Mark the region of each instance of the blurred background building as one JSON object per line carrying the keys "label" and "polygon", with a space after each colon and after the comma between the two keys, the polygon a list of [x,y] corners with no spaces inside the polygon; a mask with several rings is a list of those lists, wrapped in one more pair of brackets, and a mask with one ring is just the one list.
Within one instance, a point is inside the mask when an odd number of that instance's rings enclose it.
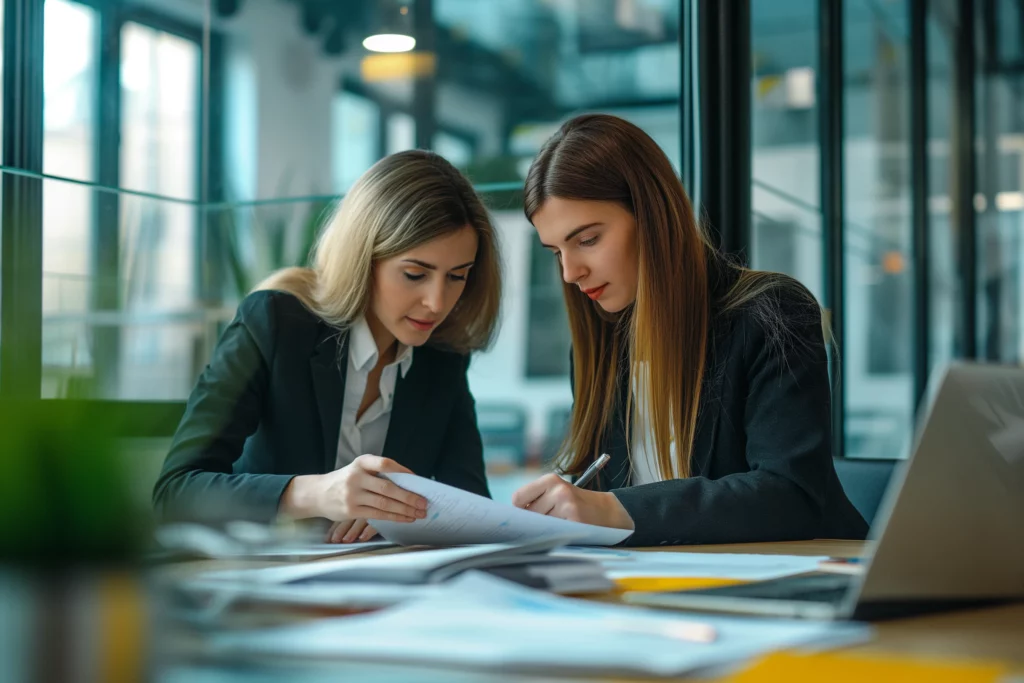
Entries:
{"label": "blurred background building", "polygon": [[[470,374],[497,498],[548,460],[562,438],[569,405],[568,334],[556,266],[522,215],[519,190],[535,151],[563,120],[584,111],[610,112],[636,122],[662,146],[722,244],[754,267],[791,273],[809,287],[825,308],[838,353],[833,354],[836,454],[853,458],[899,458],[906,453],[929,373],[952,357],[1019,363],[1024,353],[1022,329],[1024,172],[1024,3],[1012,0],[135,0],[2,0],[2,240],[0,244],[0,397],[82,402],[87,409],[121,412],[141,494],[146,497],[190,390],[240,298],[271,269],[303,262],[324,210],[382,155],[414,147],[434,149],[465,171],[488,200],[503,238],[507,274],[501,334],[493,349],[474,358]],[[376,52],[364,46],[366,37],[396,34],[416,39],[411,52]]]}

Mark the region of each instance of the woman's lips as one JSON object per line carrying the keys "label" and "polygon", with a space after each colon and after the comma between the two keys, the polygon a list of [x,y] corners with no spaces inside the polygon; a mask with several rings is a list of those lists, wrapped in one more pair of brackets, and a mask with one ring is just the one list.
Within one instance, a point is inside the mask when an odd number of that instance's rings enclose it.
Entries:
{"label": "woman's lips", "polygon": [[408,317],[406,318],[412,326],[421,331],[426,331],[432,329],[436,325],[436,321],[425,321]]}

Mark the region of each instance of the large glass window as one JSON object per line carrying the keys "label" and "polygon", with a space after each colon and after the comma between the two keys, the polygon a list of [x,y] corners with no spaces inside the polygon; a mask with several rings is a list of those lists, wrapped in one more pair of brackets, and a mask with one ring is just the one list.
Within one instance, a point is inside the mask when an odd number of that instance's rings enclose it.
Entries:
{"label": "large glass window", "polygon": [[[977,241],[977,347],[979,357],[992,361],[1019,363],[1024,356],[1024,336],[1022,332],[1021,295],[1024,288],[1024,236],[1024,117],[1021,113],[1024,102],[1024,76],[1020,68],[1024,55],[1024,48],[1019,33],[1021,7],[1011,2],[993,2],[978,5],[976,23],[979,27],[976,85],[977,175],[977,194],[975,198]],[[984,4],[989,6],[994,16],[986,18]]]}
{"label": "large glass window", "polygon": [[864,0],[844,2],[844,110],[845,286],[845,327],[844,370],[846,410],[845,451],[848,456],[892,458],[905,454],[910,439],[913,413],[912,353],[913,345],[913,264],[911,252],[909,109],[909,57],[907,49],[907,0],[881,4]]}
{"label": "large glass window", "polygon": [[[93,282],[91,258],[92,250],[94,194],[77,184],[47,181],[43,188],[43,396],[67,396],[79,378],[89,376],[92,366],[89,332],[86,322]],[[48,0],[44,5],[44,110],[43,173],[84,181],[96,180],[96,119],[98,83],[96,65],[97,11],[88,6],[67,0]]]}
{"label": "large glass window", "polygon": [[822,303],[823,263],[820,200],[820,154],[816,84],[818,69],[818,0],[779,2],[761,0],[751,3],[752,103],[752,174],[751,263],[755,268],[789,274],[802,282]]}
{"label": "large glass window", "polygon": [[126,316],[121,338],[119,398],[182,398],[195,382],[190,373],[195,364],[193,335],[179,325],[163,326],[161,319],[189,318],[196,310],[197,207],[192,203],[198,199],[200,55],[198,43],[131,21],[122,28],[120,180],[123,188],[174,198],[161,201],[132,196],[121,197],[120,214],[121,298]]}

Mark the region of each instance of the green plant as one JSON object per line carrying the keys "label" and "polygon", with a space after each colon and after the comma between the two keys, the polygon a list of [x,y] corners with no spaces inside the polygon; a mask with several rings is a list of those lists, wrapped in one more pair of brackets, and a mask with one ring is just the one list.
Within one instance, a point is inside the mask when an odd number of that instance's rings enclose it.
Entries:
{"label": "green plant", "polygon": [[138,560],[150,537],[151,517],[133,499],[117,439],[117,412],[108,409],[97,411],[77,402],[32,400],[28,401],[0,401],[0,465],[5,473],[0,479],[0,558],[6,564],[60,568],[76,565],[117,565]]}
{"label": "green plant", "polygon": [[307,265],[315,240],[332,204],[328,199],[317,199],[306,203],[305,209],[298,209],[292,204],[284,203],[266,208],[254,207],[247,222],[238,220],[239,212],[245,210],[233,207],[219,212],[215,228],[218,234],[233,294],[242,297],[262,279],[276,270],[287,267]]}

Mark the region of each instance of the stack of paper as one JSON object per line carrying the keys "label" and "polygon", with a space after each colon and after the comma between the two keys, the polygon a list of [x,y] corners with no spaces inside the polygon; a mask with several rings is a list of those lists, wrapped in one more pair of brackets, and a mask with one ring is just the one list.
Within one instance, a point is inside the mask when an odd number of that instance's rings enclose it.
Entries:
{"label": "stack of paper", "polygon": [[431,594],[422,587],[443,582],[470,569],[487,571],[525,585],[561,593],[607,592],[614,587],[599,564],[591,560],[557,557],[547,552],[561,544],[560,539],[546,539],[526,544],[496,544],[434,549],[333,560],[287,566],[207,572],[181,585],[192,592],[228,594],[237,599],[296,604],[316,604],[319,595],[323,605],[360,608],[391,605],[410,598]]}
{"label": "stack of paper", "polygon": [[643,675],[678,675],[706,667],[741,661],[780,648],[850,644],[868,638],[871,630],[863,625],[720,617],[680,617],[664,612],[562,598],[515,585],[474,571],[442,586],[432,595],[372,614],[322,620],[297,626],[219,635],[213,642],[215,651],[275,657],[366,659],[529,672]]}

